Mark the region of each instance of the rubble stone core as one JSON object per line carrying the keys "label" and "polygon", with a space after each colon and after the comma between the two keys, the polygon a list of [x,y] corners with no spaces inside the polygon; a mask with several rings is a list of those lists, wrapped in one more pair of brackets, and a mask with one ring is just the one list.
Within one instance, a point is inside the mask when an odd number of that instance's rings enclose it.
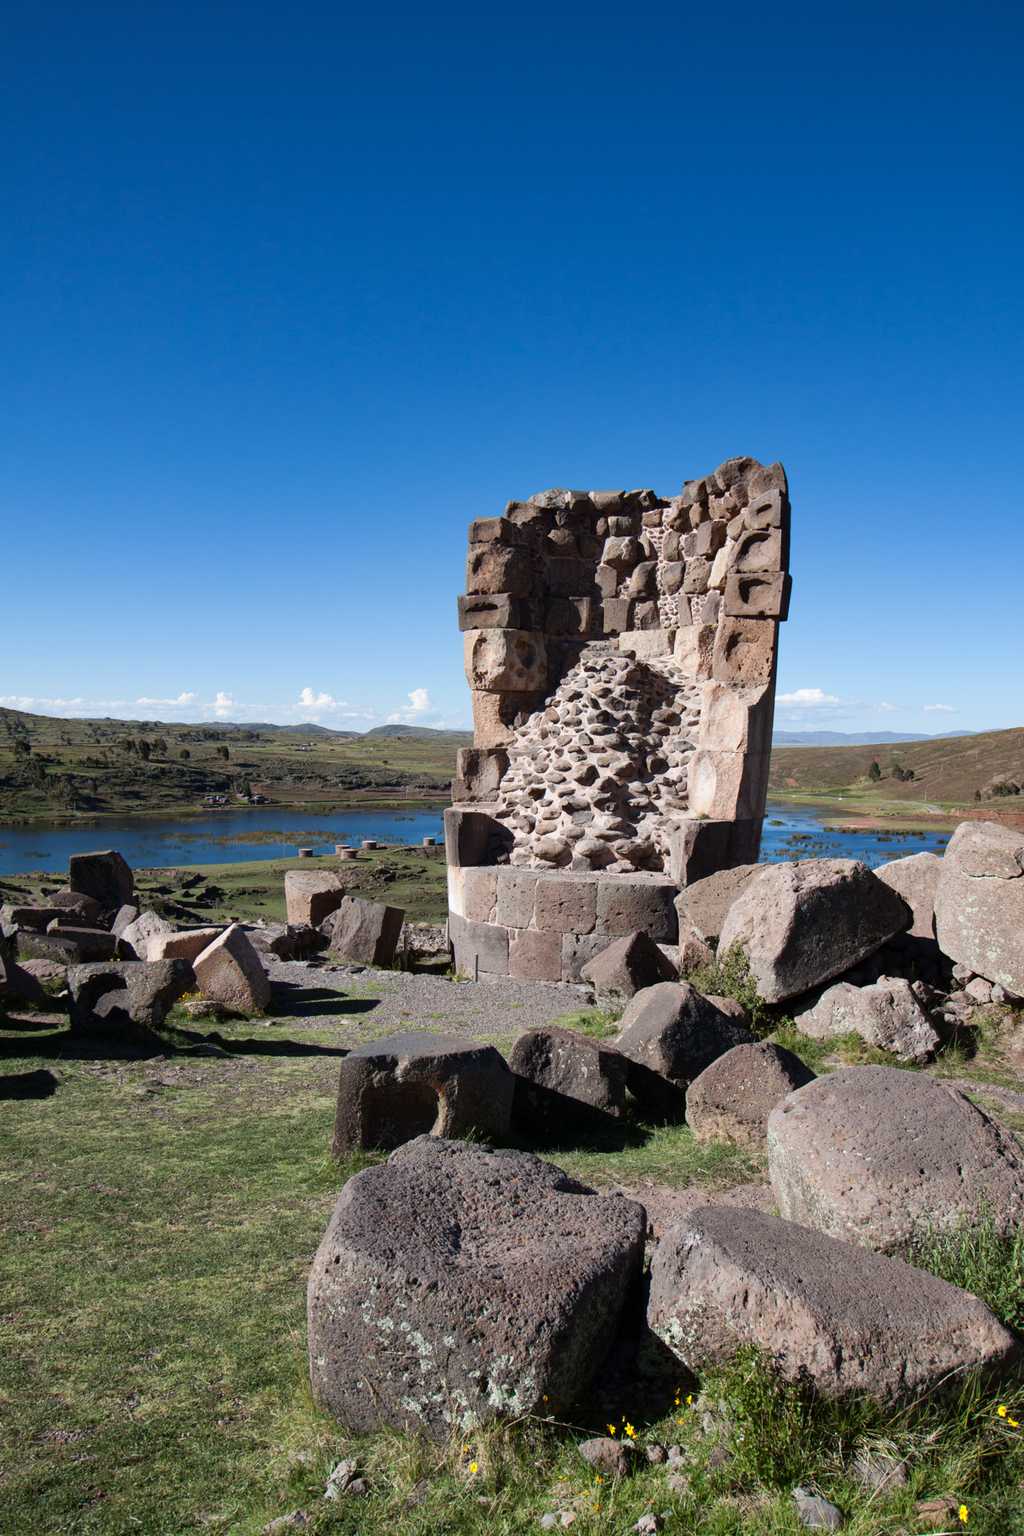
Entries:
{"label": "rubble stone core", "polygon": [[[458,969],[468,973],[574,980],[603,935],[624,930],[595,921],[590,885],[657,877],[677,889],[716,871],[757,859],[767,785],[779,626],[788,611],[789,498],[784,467],[737,457],[669,499],[645,491],[546,491],[470,525],[466,594],[458,599],[467,678],[473,694],[474,746],[459,753],[452,814],[446,818],[452,937]],[[562,875],[566,892],[547,887],[525,914],[526,891],[502,878],[503,911],[485,876],[500,867]],[[476,872],[469,905],[463,888],[470,871]]]}

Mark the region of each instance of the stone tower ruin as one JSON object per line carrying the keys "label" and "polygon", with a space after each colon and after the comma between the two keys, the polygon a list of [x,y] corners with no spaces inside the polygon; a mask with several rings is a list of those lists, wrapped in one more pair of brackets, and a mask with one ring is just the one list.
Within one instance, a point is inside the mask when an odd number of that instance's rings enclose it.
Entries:
{"label": "stone tower ruin", "polygon": [[675,901],[679,888],[718,869],[757,860],[767,787],[779,625],[787,616],[790,508],[784,467],[736,457],[670,499],[643,491],[546,491],[470,525],[466,594],[458,599],[467,675],[473,700],[474,746],[459,753],[453,808],[446,813],[450,930],[457,970],[473,976],[504,975],[537,980],[578,980],[581,966],[619,935],[641,929],[663,944],[677,941]]}

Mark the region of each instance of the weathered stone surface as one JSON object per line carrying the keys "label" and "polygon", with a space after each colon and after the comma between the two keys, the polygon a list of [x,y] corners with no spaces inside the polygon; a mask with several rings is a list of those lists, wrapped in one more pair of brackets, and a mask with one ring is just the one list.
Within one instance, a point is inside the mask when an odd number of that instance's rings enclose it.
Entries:
{"label": "weathered stone surface", "polygon": [[497,867],[471,866],[462,870],[462,915],[471,922],[489,923],[494,921],[497,896]]}
{"label": "weathered stone surface", "polygon": [[681,891],[676,901],[680,932],[691,930],[711,941],[716,941],[722,930],[726,915],[732,905],[746,889],[750,882],[768,866],[764,864],[744,864],[731,868],[726,868],[686,886]]}
{"label": "weathered stone surface", "polygon": [[467,679],[472,689],[499,692],[516,692],[531,691],[543,687],[548,672],[544,634],[513,629],[486,628],[466,632],[464,639],[464,659]]}
{"label": "weathered stone surface", "polygon": [[799,1030],[813,1038],[824,1039],[854,1033],[876,1048],[889,1052],[900,1061],[921,1064],[932,1056],[940,1043],[940,1038],[907,981],[901,978],[881,977],[877,983],[861,987],[842,981],[829,987],[812,1007],[798,1014],[796,1020]]}
{"label": "weathered stone surface", "polygon": [[42,934],[20,930],[15,941],[19,960],[36,959],[48,960],[59,964],[70,965],[103,960],[112,960],[118,952],[119,941],[114,934],[102,930],[64,927],[59,930]]}
{"label": "weathered stone surface", "polygon": [[75,916],[82,925],[96,924],[100,922],[104,910],[99,902],[91,896],[69,889],[60,889],[48,895],[46,901],[51,906],[61,908]]}
{"label": "weathered stone surface", "polygon": [[331,951],[347,960],[385,968],[393,963],[404,920],[404,910],[353,896],[345,896],[336,911],[327,920],[324,931],[328,933]]}
{"label": "weathered stone surface", "polygon": [[753,1042],[753,1037],[743,1024],[723,1012],[686,982],[661,982],[638,993],[628,1005],[621,1020],[621,1031],[615,1043],[621,1052],[643,1066],[671,1080],[677,1087],[684,1088],[702,1073],[715,1059],[736,1046]]}
{"label": "weathered stone surface", "polygon": [[195,984],[192,969],[184,960],[167,960],[158,962],[131,961],[114,963],[96,963],[70,967],[68,974],[68,987],[71,999],[71,1030],[73,1034],[131,1041],[161,1028],[169,1008]]}
{"label": "weathered stone surface", "polygon": [[341,1063],[333,1145],[335,1157],[356,1149],[393,1148],[422,1134],[455,1138],[474,1134],[501,1139],[508,1133],[514,1088],[514,1077],[497,1049],[457,1037],[421,1032],[401,1034],[370,1042],[351,1050]]}
{"label": "weathered stone surface", "polygon": [[710,675],[716,680],[745,687],[770,683],[774,672],[777,637],[777,621],[768,619],[733,618],[725,615],[719,622],[715,635]]}
{"label": "weathered stone surface", "polygon": [[509,940],[510,930],[502,925],[471,922],[450,912],[449,917],[449,929],[455,971],[471,980],[483,975],[504,976],[509,973]]}
{"label": "weathered stone surface", "polygon": [[705,1206],[666,1234],[653,1255],[649,1324],[690,1369],[699,1371],[724,1363],[745,1345],[765,1351],[785,1379],[807,1381],[829,1398],[861,1392],[885,1404],[924,1393],[971,1368],[1005,1366],[1016,1354],[1015,1340],[977,1297],[898,1260],[849,1245],[774,1216],[723,1206]]}
{"label": "weathered stone surface", "polygon": [[885,1251],[898,1250],[925,1226],[947,1228],[989,1216],[1005,1231],[1024,1220],[1024,1155],[1012,1137],[959,1091],[931,1077],[894,1068],[872,1066],[839,1070],[797,1090],[771,1112],[767,1132],[769,1174],[782,1216],[844,1240]]}
{"label": "weathered stone surface", "polygon": [[458,600],[459,627],[463,631],[487,628],[502,628],[529,629],[534,628],[539,604],[527,596],[504,594],[480,593],[460,596]]}
{"label": "weathered stone surface", "polygon": [[703,816],[713,820],[749,819],[760,814],[764,803],[769,771],[769,754],[753,754],[746,750],[720,752],[698,747],[689,765],[688,793],[689,809],[694,816]]}
{"label": "weathered stone surface", "polygon": [[570,876],[541,879],[537,886],[535,900],[535,923],[539,929],[562,933],[589,933],[594,929],[597,917],[598,886],[594,881],[574,879]]}
{"label": "weathered stone surface", "polygon": [[581,978],[593,986],[598,1000],[603,1003],[613,1003],[630,998],[643,989],[648,989],[658,982],[674,979],[673,967],[647,933],[637,932],[612,941],[581,968]]}
{"label": "weathered stone surface", "polygon": [[[136,905],[129,903],[119,908],[111,925],[111,931],[119,938],[124,932],[140,915],[140,910]],[[97,917],[99,915],[97,906]]]}
{"label": "weathered stone surface", "polygon": [[191,963],[224,931],[223,926],[209,926],[158,934],[150,940],[148,946],[148,958],[152,961],[183,959]]}
{"label": "weathered stone surface", "polygon": [[724,611],[727,617],[746,618],[772,618],[783,621],[787,618],[791,583],[789,577],[780,571],[772,574],[734,573],[727,575],[724,596]]}
{"label": "weathered stone surface", "polygon": [[232,924],[203,950],[192,962],[197,984],[203,996],[241,1013],[264,1013],[270,1005],[271,985],[258,954],[239,924]]}
{"label": "weathered stone surface", "polygon": [[758,1152],[764,1151],[768,1114],[791,1092],[814,1080],[815,1074],[794,1054],[767,1041],[736,1045],[716,1058],[691,1082],[686,1095],[686,1121],[699,1141],[722,1140],[746,1147]]}
{"label": "weathered stone surface", "polygon": [[[29,960],[26,967],[19,966],[13,959],[6,945],[0,940],[0,1002],[24,1002],[32,1004],[43,1004],[49,1001],[49,995],[41,984],[41,979],[47,979],[46,973],[42,976],[27,967],[49,966],[50,962]],[[59,968],[53,968],[59,974]]]}
{"label": "weathered stone surface", "polygon": [[729,908],[718,942],[721,955],[737,944],[745,953],[760,994],[768,1002],[779,1002],[810,990],[841,974],[911,924],[911,911],[902,898],[876,878],[865,864],[850,860],[811,860],[767,866]]}
{"label": "weathered stone surface", "polygon": [[1024,832],[988,822],[962,822],[945,849],[935,896],[935,932],[944,955],[970,967],[975,973],[1017,995],[1024,995]]}
{"label": "weathered stone surface", "polygon": [[481,748],[460,748],[456,760],[456,776],[453,785],[453,799],[457,802],[492,802],[497,795],[502,777],[508,766],[508,752],[501,747]]}
{"label": "weathered stone surface", "polygon": [[596,925],[598,930],[611,934],[628,934],[641,930],[654,940],[675,943],[678,936],[678,921],[675,909],[676,887],[670,879],[654,875],[638,875],[599,881],[597,885],[597,910]]}
{"label": "weathered stone surface", "polygon": [[613,1046],[564,1027],[548,1026],[527,1031],[516,1040],[508,1061],[516,1080],[515,1120],[531,1129],[543,1129],[557,1134],[580,1122],[589,1127],[594,1118],[592,1111],[618,1118],[625,1111],[628,1062]]}
{"label": "weathered stone surface", "polygon": [[597,1197],[552,1166],[526,1154],[422,1137],[347,1182],[312,1266],[308,1292],[310,1369],[315,1400],[355,1433],[387,1425],[420,1430],[440,1441],[494,1419],[543,1412],[546,1400],[569,1406],[583,1394],[614,1337],[627,1295],[640,1274],[644,1223],[643,1208],[623,1199]]}
{"label": "weathered stone surface", "polygon": [[9,928],[16,928],[45,933],[50,925],[69,918],[64,908],[45,905],[36,905],[5,903],[0,908],[0,923]]}
{"label": "weathered stone surface", "polygon": [[158,914],[150,910],[143,910],[136,919],[124,928],[119,936],[123,948],[122,953],[134,954],[137,959],[144,961],[157,958],[151,951],[153,941],[173,932],[172,924]]}
{"label": "weathered stone surface", "polygon": [[509,975],[516,979],[533,981],[556,982],[562,980],[562,935],[556,931],[543,931],[532,929],[509,929],[508,959]]}
{"label": "weathered stone surface", "polygon": [[467,594],[493,594],[517,596],[529,596],[533,585],[533,567],[527,551],[492,543],[470,546],[467,562]]}
{"label": "weathered stone surface", "polygon": [[875,876],[898,893],[912,910],[913,922],[908,932],[911,937],[934,940],[934,916],[935,896],[943,861],[940,856],[928,851],[896,859],[875,868]]}
{"label": "weathered stone surface", "polygon": [[131,901],[134,893],[134,879],[130,868],[120,853],[113,850],[72,855],[69,860],[69,886],[73,892],[93,898],[103,912],[115,913],[122,906]]}
{"label": "weathered stone surface", "polygon": [[326,870],[305,871],[288,869],[285,874],[285,893],[286,917],[289,925],[317,927],[339,907],[345,892],[344,884],[336,873]]}

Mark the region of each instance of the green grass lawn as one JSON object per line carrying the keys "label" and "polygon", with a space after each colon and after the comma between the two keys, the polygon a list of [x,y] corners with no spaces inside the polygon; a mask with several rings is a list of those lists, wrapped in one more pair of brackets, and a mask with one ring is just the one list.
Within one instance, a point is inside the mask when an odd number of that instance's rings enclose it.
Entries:
{"label": "green grass lawn", "polygon": [[[917,1531],[914,1499],[942,1496],[968,1504],[970,1530],[1010,1536],[1024,1507],[1021,1438],[996,1411],[1001,1400],[1024,1422],[1024,1398],[1012,1384],[892,1420],[868,1412],[826,1412],[768,1388],[748,1363],[711,1386],[729,1404],[728,1430],[708,1437],[684,1394],[636,1390],[599,1413],[561,1413],[438,1448],[395,1434],[355,1439],[312,1407],[304,1358],[306,1271],[347,1173],[328,1158],[338,1050],[353,1042],[356,1025],[343,1018],[314,1028],[289,1019],[218,1026],[229,1049],[137,1059],[77,1058],[61,1030],[0,1029],[4,1074],[51,1068],[61,1080],[52,1098],[0,1101],[0,1528],[5,1536],[211,1533],[253,1536],[271,1519],[302,1509],[312,1531],[367,1536],[516,1536],[536,1529],[543,1513],[571,1508],[578,1533],[627,1532],[642,1513],[668,1511],[667,1531],[752,1536],[799,1532],[789,1490],[795,1477],[815,1480],[845,1511],[852,1536]],[[634,1129],[612,1146],[559,1148],[551,1159],[595,1185],[699,1182],[709,1190],[752,1176],[751,1164],[725,1147],[699,1147],[685,1127]],[[671,1491],[665,1467],[645,1463],[628,1481],[597,1483],[575,1446],[609,1419],[635,1426],[638,1443],[680,1443],[691,1456],[689,1491]],[[870,1499],[849,1472],[856,1448],[879,1443],[908,1458],[909,1487]],[[321,1496],[333,1465],[353,1456],[369,1480],[369,1497],[328,1503]]]}

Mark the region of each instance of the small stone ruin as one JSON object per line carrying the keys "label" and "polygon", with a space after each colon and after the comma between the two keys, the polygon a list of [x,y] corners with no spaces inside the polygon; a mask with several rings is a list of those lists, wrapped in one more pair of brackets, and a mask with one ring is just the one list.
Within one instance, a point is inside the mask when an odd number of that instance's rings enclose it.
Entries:
{"label": "small stone ruin", "polygon": [[467,975],[578,982],[582,968],[612,941],[638,930],[670,946],[678,937],[673,902],[679,888],[723,868],[756,862],[767,788],[779,626],[789,610],[789,497],[784,467],[736,457],[668,499],[650,490],[623,492],[546,491],[470,525],[467,588],[458,605],[473,708],[474,746],[459,753],[453,808],[447,815],[450,931],[457,969]]}

